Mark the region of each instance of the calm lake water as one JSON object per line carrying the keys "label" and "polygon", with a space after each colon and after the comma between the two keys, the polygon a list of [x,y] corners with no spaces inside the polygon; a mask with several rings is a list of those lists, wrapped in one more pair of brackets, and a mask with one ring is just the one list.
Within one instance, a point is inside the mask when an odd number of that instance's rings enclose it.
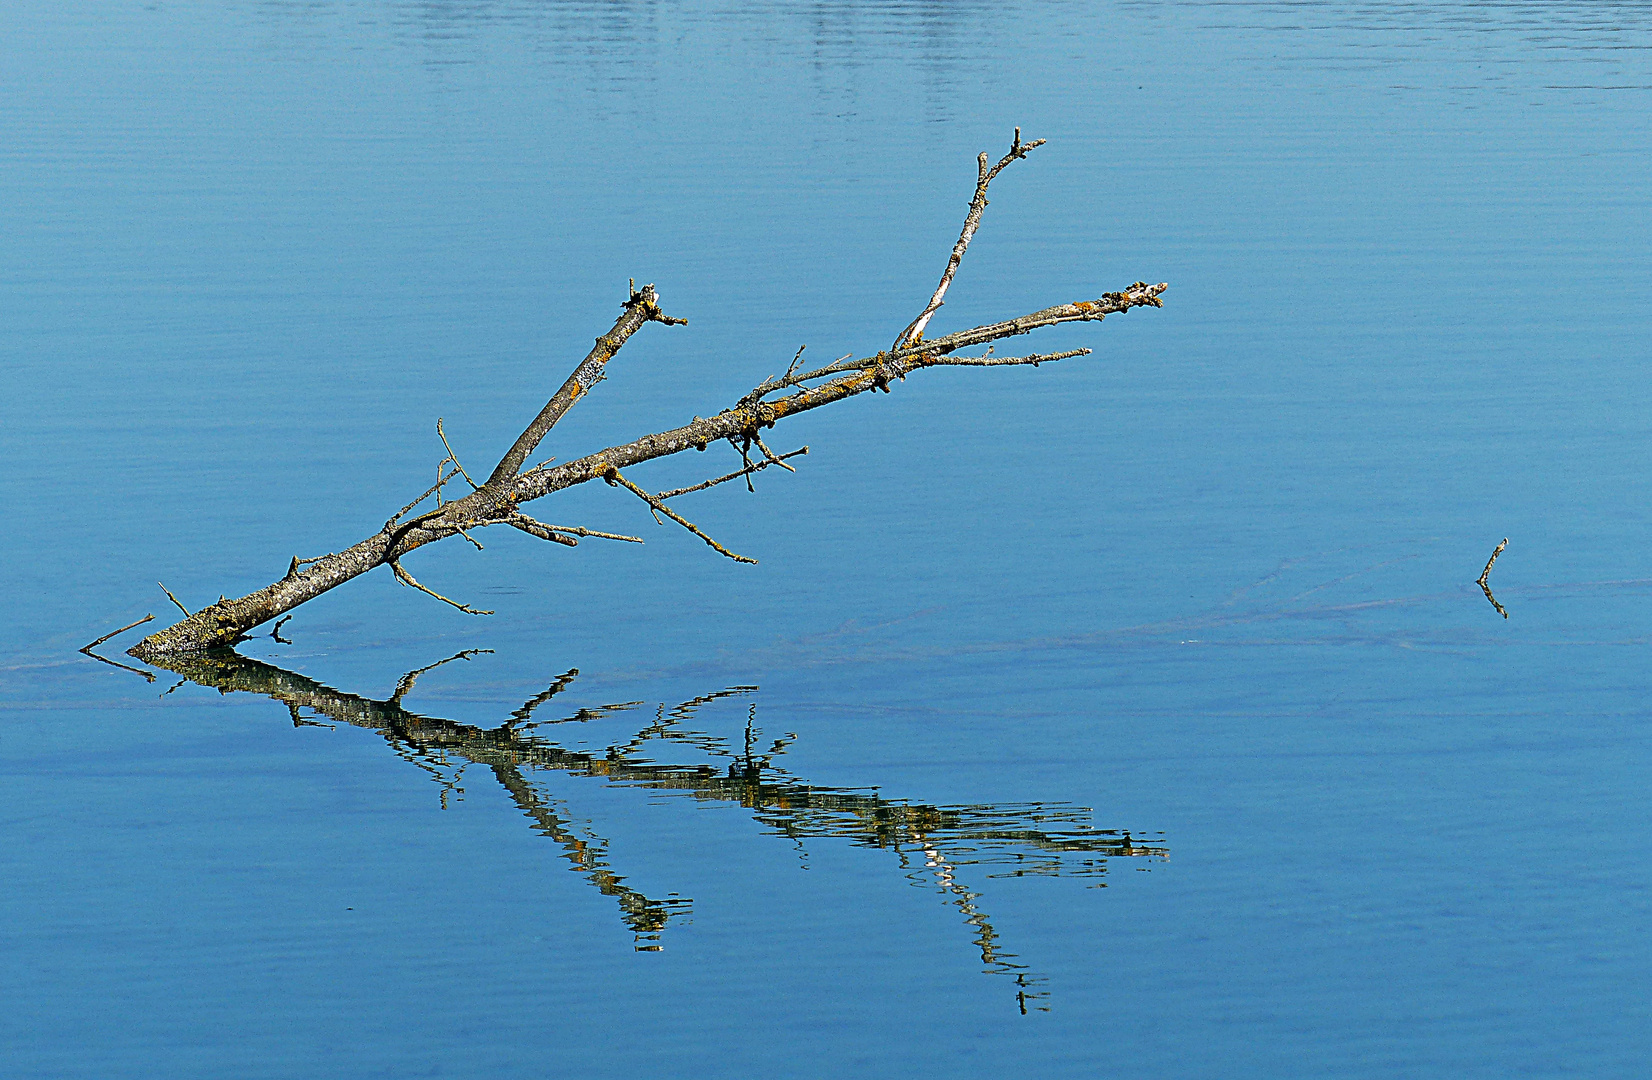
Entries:
{"label": "calm lake water", "polygon": [[[1,1072],[15,1077],[1016,1076],[1214,1077],[1631,1076],[1652,1056],[1651,406],[1647,402],[1652,245],[1652,5],[1633,3],[834,3],[276,2],[67,5],[24,1],[0,8],[0,494],[11,513],[0,540],[0,840]],[[498,614],[473,619],[372,572],[223,659],[139,675],[82,657],[76,647],[141,615],[241,594],[369,534],[434,477],[439,416],[461,461],[485,471],[616,314],[628,278],[652,282],[687,328],[644,327],[542,448],[562,460],[718,410],[792,359],[875,352],[917,313],[946,260],[983,150],[1001,154],[1015,125],[1049,144],[1006,172],[934,334],[1148,281],[1169,281],[1166,306],[1027,338],[1039,351],[1090,345],[1094,355],[1034,369],[944,370],[779,425],[769,442],[800,466],[683,499],[683,513],[759,566],[736,565],[603,484],[538,503],[542,519],[645,535],[647,545],[550,546],[513,533],[427,547],[407,562],[423,582]],[[725,445],[634,471],[659,490],[737,467]],[[1490,582],[1506,620],[1473,582],[1505,536]]]}

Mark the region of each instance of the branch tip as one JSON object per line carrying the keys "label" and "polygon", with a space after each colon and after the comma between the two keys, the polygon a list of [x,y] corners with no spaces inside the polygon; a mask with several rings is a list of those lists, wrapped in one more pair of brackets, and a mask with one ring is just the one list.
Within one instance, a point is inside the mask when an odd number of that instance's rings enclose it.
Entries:
{"label": "branch tip", "polygon": [[650,494],[627,479],[616,469],[610,466],[604,476],[609,483],[622,485],[649,504],[651,510],[664,514],[696,535],[721,554],[735,561],[751,564],[756,564],[758,560],[743,556],[730,551],[691,523],[667,507],[659,497]]}
{"label": "branch tip", "polygon": [[153,613],[151,613],[136,621],[104,635],[77,650],[90,656],[90,650],[118,635],[154,619]]}
{"label": "branch tip", "polygon": [[172,602],[182,611],[186,618],[192,616],[188,609],[160,582],[156,582],[159,586]]}
{"label": "branch tip", "polygon": [[476,609],[446,597],[421,584],[401,566],[398,559],[392,558],[387,561],[398,581],[405,585],[410,586],[471,615],[490,615],[496,613],[491,610]]}
{"label": "branch tip", "polygon": [[[447,462],[451,461],[459,473],[474,490],[478,490],[479,486],[472,480],[459,462],[446,437],[443,428],[443,418],[438,417],[436,426],[439,437],[443,443],[448,455],[443,461],[438,464],[438,477],[440,477],[442,468]],[[446,480],[439,480],[437,486],[438,492],[440,487]]]}

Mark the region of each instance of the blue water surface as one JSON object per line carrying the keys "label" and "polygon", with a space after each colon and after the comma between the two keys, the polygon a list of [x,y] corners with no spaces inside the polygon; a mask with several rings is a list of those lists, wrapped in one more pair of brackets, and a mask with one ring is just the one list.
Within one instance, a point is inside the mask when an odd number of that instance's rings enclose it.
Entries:
{"label": "blue water surface", "polygon": [[[655,3],[504,0],[58,4],[20,0],[0,8],[0,501],[0,784],[0,1048],[11,1077],[1026,1076],[1210,1077],[1634,1076],[1652,1053],[1652,727],[1649,723],[1652,251],[1652,7],[1628,3]],[[435,478],[438,420],[467,469],[485,472],[644,280],[688,327],[645,326],[541,448],[562,460],[715,412],[793,359],[875,353],[922,308],[958,232],[980,152],[1003,153],[1015,127],[1048,143],[1006,171],[933,334],[1160,280],[1166,305],[1011,342],[1094,354],[1036,368],[938,370],[778,425],[769,444],[809,455],[675,504],[754,567],[725,560],[622,490],[591,484],[535,504],[542,519],[645,537],[566,549],[495,529],[408,556],[421,581],[496,615],[466,616],[375,571],[302,607],[279,633],[183,673],[89,660],[75,649],[134,618],[239,595],[368,535]],[[722,445],[632,471],[657,491],[734,469],[739,454]],[[1506,536],[1489,583],[1506,619],[1473,581]]]}

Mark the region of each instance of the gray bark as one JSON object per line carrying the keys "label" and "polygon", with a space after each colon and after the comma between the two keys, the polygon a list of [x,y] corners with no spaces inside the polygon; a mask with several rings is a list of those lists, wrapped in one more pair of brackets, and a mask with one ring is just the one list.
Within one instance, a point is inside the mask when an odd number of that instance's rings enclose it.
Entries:
{"label": "gray bark", "polygon": [[[1022,356],[960,356],[959,352],[1062,323],[1095,321],[1142,306],[1159,307],[1166,285],[1140,282],[1097,299],[1057,305],[1016,318],[924,341],[921,332],[940,305],[980,219],[988,183],[1003,168],[1040,143],[1021,144],[1018,131],[1010,153],[991,170],[982,154],[975,198],[940,285],[916,321],[898,335],[895,347],[870,356],[764,382],[728,409],[668,431],[648,435],[563,464],[523,469],[523,465],[555,423],[602,378],[603,368],[635,332],[648,322],[682,325],[684,321],[663,315],[653,285],[632,291],[622,314],[498,462],[485,483],[461,498],[442,504],[442,487],[464,471],[457,467],[376,533],[345,550],[302,563],[295,558],[282,579],[243,597],[221,600],[140,641],[128,653],[145,661],[234,645],[253,629],[376,567],[389,565],[398,580],[473,614],[486,614],[435,593],[412,578],[398,560],[422,546],[476,529],[502,524],[571,547],[580,535],[636,540],[588,530],[547,525],[521,512],[523,505],[569,487],[599,479],[630,489],[727,556],[746,562],[664,505],[662,500],[776,464],[791,468],[769,451],[760,433],[784,419],[878,389],[886,392],[909,375],[928,367],[1037,365],[1088,353],[1088,349]],[[650,460],[704,447],[728,439],[746,456],[755,444],[763,458],[726,477],[663,495],[648,494],[619,471]],[[402,516],[434,493],[439,507],[404,520]]]}

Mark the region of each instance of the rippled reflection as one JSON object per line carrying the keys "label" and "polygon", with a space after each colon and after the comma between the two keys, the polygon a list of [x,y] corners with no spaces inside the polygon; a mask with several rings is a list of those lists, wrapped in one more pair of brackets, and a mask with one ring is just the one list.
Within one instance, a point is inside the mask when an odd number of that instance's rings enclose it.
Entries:
{"label": "rippled reflection", "polygon": [[[1014,977],[1021,1011],[1043,1008],[1042,980],[1001,946],[974,879],[1044,875],[1100,879],[1111,857],[1165,858],[1165,846],[1140,842],[1127,832],[1092,828],[1087,809],[1059,803],[1019,803],[940,806],[884,797],[874,792],[810,784],[774,763],[797,736],[765,740],[757,723],[756,686],[736,686],[644,712],[641,701],[584,708],[554,719],[535,719],[538,711],[575,680],[577,669],[563,674],[492,729],[412,713],[400,703],[425,671],[475,654],[472,650],[403,675],[389,699],[374,700],[335,690],[307,677],[229,652],[169,658],[164,666],[186,679],[221,691],[262,694],[286,705],[296,727],[324,720],[377,730],[397,755],[432,774],[441,785],[444,807],[466,767],[477,764],[489,770],[539,832],[559,844],[574,870],[616,903],[640,950],[658,950],[666,926],[690,910],[691,900],[675,895],[649,897],[629,887],[609,863],[609,844],[533,784],[534,773],[545,770],[746,807],[770,834],[798,843],[811,838],[836,838],[858,847],[887,850],[912,883],[945,893],[972,931],[985,971]],[[596,752],[566,748],[547,735],[560,727],[641,711],[650,719],[633,734]],[[733,741],[696,726],[706,705],[744,698],[744,731]],[[664,753],[703,760],[672,764],[644,755]]]}

